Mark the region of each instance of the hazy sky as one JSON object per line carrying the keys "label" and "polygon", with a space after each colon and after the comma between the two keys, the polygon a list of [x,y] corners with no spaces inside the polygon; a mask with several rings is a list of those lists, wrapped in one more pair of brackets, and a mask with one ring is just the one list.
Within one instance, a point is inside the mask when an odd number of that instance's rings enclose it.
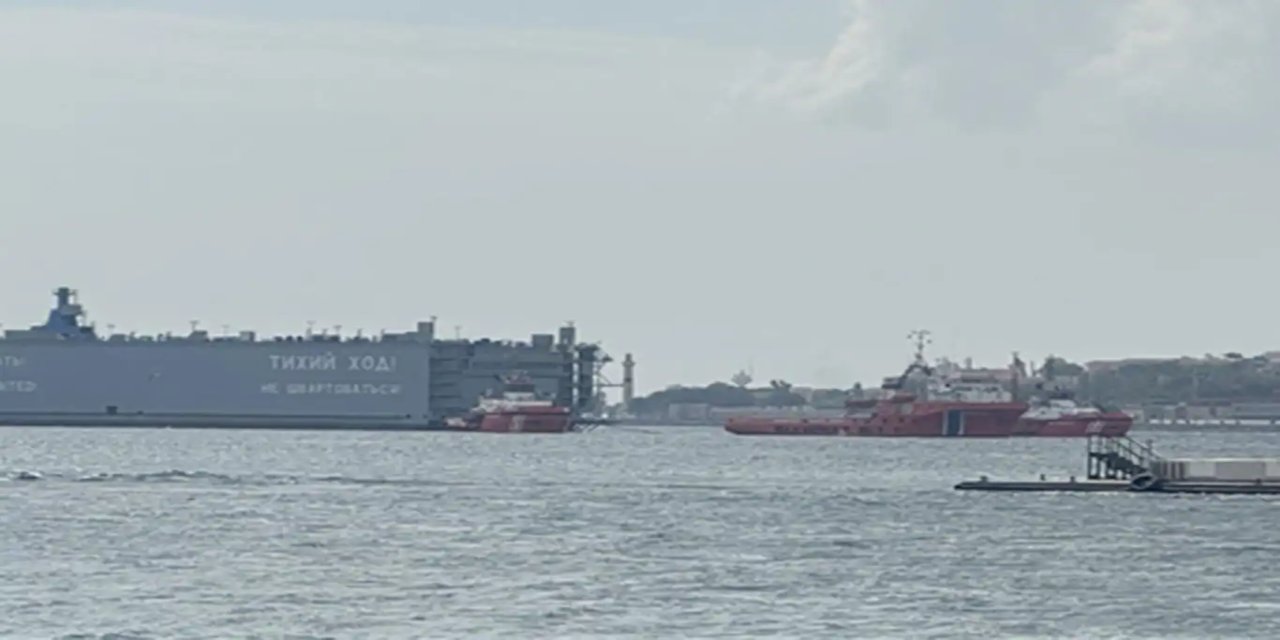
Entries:
{"label": "hazy sky", "polygon": [[722,379],[751,364],[758,378],[842,386],[896,372],[909,358],[906,331],[920,326],[936,332],[935,354],[1003,364],[1014,349],[1037,359],[1051,352],[1074,359],[1280,349],[1280,303],[1271,295],[1279,263],[1280,2],[1104,2],[667,0],[633,3],[563,0],[195,2],[0,2],[0,322],[11,328],[41,321],[54,285],[75,285],[98,323],[138,331],[187,330],[189,320],[266,332],[301,331],[309,320],[353,330],[404,329],[434,313],[446,333],[523,337],[570,320],[616,355],[635,352],[641,389]]}

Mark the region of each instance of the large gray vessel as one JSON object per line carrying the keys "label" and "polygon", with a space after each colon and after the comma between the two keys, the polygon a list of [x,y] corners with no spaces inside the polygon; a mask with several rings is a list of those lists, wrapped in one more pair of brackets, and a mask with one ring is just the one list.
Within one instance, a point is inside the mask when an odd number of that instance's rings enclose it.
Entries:
{"label": "large gray vessel", "polygon": [[250,331],[231,336],[213,336],[195,328],[186,336],[99,335],[93,326],[83,322],[85,313],[74,291],[66,287],[55,290],[56,302],[45,323],[25,330],[7,330],[0,339],[0,425],[426,429],[440,427],[447,418],[463,415],[505,372],[520,371],[532,379],[540,393],[587,413],[595,399],[594,379],[600,357],[596,345],[577,344],[573,326],[562,327],[558,334],[534,334],[528,342],[437,339],[432,321],[417,323],[415,330],[369,337],[311,335],[260,338]]}

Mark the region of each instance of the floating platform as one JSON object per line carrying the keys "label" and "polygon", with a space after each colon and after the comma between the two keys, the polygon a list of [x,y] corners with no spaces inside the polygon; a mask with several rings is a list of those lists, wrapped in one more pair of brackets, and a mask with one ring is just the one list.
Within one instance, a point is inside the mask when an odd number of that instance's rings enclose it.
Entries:
{"label": "floating platform", "polygon": [[1050,481],[1043,475],[1036,481],[991,481],[984,475],[977,481],[962,482],[954,486],[955,490],[1010,492],[1111,492],[1280,495],[1280,458],[1225,459],[1168,459],[1157,455],[1149,442],[1144,444],[1124,436],[1095,435],[1089,437],[1086,450],[1087,480],[1079,481],[1073,476],[1066,481]]}
{"label": "floating platform", "polygon": [[1212,482],[1158,482],[1141,489],[1126,481],[1097,480],[1075,481],[1001,481],[979,480],[962,482],[954,486],[955,490],[1002,492],[1113,492],[1203,494],[1251,494],[1280,495],[1280,483]]}
{"label": "floating platform", "polygon": [[1280,495],[1280,484],[1272,483],[1215,482],[1214,482],[1167,482],[1147,491],[1170,493],[1214,494],[1251,494]]}
{"label": "floating platform", "polygon": [[954,488],[960,490],[1011,492],[1122,492],[1131,490],[1130,483],[1122,481],[1000,481],[978,480],[958,483]]}

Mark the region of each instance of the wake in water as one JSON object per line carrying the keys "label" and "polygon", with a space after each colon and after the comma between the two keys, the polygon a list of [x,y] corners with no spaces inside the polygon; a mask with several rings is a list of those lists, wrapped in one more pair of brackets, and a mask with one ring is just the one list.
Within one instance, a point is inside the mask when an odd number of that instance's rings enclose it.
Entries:
{"label": "wake in water", "polygon": [[315,476],[283,474],[264,474],[234,475],[198,470],[191,471],[178,469],[150,472],[122,473],[101,472],[89,475],[56,472],[44,473],[28,470],[0,472],[0,481],[52,481],[94,483],[169,483],[188,482],[212,484],[271,486],[323,483],[334,484],[412,486],[455,486],[469,483],[453,483],[436,480],[383,478],[366,478],[335,475]]}

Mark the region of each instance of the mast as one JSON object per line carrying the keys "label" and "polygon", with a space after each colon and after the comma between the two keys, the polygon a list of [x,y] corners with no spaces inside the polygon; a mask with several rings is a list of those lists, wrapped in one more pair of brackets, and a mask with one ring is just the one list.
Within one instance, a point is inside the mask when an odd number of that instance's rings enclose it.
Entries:
{"label": "mast", "polygon": [[1012,401],[1016,402],[1020,401],[1020,388],[1021,378],[1023,374],[1023,364],[1017,351],[1012,352],[1012,359],[1010,367],[1011,375],[1011,397]]}
{"label": "mast", "polygon": [[921,366],[926,366],[926,361],[924,357],[925,347],[932,343],[932,332],[926,329],[919,329],[909,332],[907,338],[915,344],[915,363]]}

